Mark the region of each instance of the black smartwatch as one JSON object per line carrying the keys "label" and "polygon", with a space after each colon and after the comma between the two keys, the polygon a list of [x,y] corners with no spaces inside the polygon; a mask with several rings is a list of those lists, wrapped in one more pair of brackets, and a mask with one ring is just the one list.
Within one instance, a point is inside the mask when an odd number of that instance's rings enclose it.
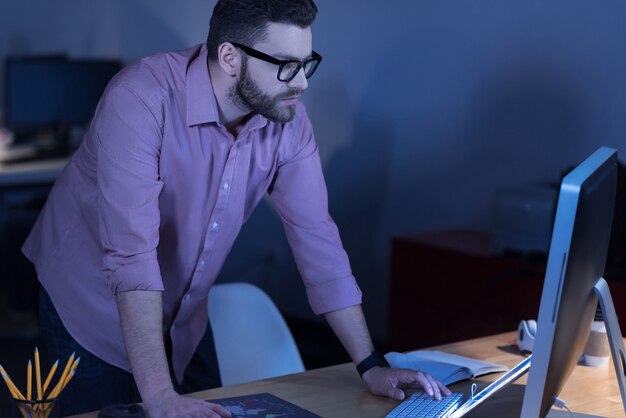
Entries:
{"label": "black smartwatch", "polygon": [[356,367],[359,374],[362,377],[364,373],[372,368],[377,366],[382,367],[391,367],[383,355],[376,351],[373,351],[370,355],[360,362]]}

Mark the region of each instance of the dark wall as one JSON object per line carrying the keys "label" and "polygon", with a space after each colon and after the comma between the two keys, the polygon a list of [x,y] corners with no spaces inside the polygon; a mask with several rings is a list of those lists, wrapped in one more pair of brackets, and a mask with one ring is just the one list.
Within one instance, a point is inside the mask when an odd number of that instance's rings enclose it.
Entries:
{"label": "dark wall", "polygon": [[[331,212],[338,223],[355,272],[364,291],[366,313],[375,334],[385,335],[390,238],[398,234],[456,227],[490,230],[494,191],[503,186],[558,181],[563,168],[577,163],[602,144],[617,148],[622,155],[626,150],[626,1],[546,0],[399,0],[391,2],[364,0],[318,0],[320,15],[313,28],[315,49],[325,57],[304,98],[317,133],[331,200]],[[181,48],[204,40],[213,3],[196,0],[173,2],[165,0],[58,2],[8,0],[0,5],[0,54],[63,51],[79,56],[117,56],[129,61],[158,50]],[[223,279],[254,281],[268,289],[284,311],[304,317],[311,316],[278,220],[265,202],[251,219],[226,266]]]}

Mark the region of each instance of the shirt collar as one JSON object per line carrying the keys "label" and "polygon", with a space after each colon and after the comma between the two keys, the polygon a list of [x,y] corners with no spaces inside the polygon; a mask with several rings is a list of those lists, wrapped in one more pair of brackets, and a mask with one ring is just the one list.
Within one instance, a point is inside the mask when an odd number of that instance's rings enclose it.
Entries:
{"label": "shirt collar", "polygon": [[188,126],[211,122],[219,122],[218,108],[217,103],[212,86],[208,69],[206,44],[202,44],[199,53],[191,62],[188,68],[186,79],[187,101],[187,111],[186,120]]}
{"label": "shirt collar", "polygon": [[266,118],[263,116],[259,114],[255,114],[248,122],[245,127],[244,129],[248,130],[249,131],[257,129],[260,129],[266,126],[266,125],[271,122]]}
{"label": "shirt collar", "polygon": [[[187,112],[186,119],[188,127],[200,124],[213,122],[220,123],[217,102],[208,70],[207,51],[206,44],[202,44],[199,53],[190,63],[187,73],[186,87],[187,91]],[[248,122],[244,128],[246,130],[260,129],[268,124],[269,120],[262,115],[256,114]]]}

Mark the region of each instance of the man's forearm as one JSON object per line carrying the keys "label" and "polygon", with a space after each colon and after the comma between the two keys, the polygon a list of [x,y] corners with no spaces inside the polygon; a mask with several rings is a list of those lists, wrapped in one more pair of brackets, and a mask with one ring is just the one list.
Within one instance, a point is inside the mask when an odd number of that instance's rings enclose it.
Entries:
{"label": "man's forearm", "polygon": [[169,392],[173,392],[173,388],[164,347],[162,323],[162,293],[158,291],[130,291],[118,293],[116,297],[118,305],[124,339],[135,381],[144,402],[156,399]]}
{"label": "man's forearm", "polygon": [[333,330],[340,340],[355,364],[357,364],[370,355],[373,350],[373,345],[365,320],[360,304],[355,306],[342,309],[325,314],[325,317]]}

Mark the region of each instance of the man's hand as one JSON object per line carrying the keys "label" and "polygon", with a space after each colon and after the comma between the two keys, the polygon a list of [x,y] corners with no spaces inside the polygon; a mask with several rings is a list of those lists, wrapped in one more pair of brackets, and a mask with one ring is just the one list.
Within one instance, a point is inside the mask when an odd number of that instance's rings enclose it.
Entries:
{"label": "man's hand", "polygon": [[[436,399],[441,399],[442,394],[448,397],[451,393],[444,385],[429,374],[408,369],[373,367],[364,373],[362,377],[373,394],[385,396],[402,401],[405,397],[403,389],[407,388],[422,389]],[[346,308],[324,314],[326,318],[348,352],[355,364],[359,363],[373,352],[373,346],[360,305]]]}
{"label": "man's hand", "polygon": [[452,393],[448,388],[429,374],[409,369],[392,368],[382,367],[374,367],[364,373],[362,377],[367,384],[371,392],[376,395],[386,396],[400,401],[404,400],[405,396],[403,389],[421,389],[438,400],[443,396],[448,396]]}
{"label": "man's hand", "polygon": [[231,417],[230,413],[221,406],[196,399],[178,395],[173,388],[165,355],[162,325],[162,292],[134,290],[136,291],[120,292],[116,295],[125,342],[136,384],[144,403],[144,407],[150,418],[216,417]]}
{"label": "man's hand", "polygon": [[196,417],[225,418],[231,417],[231,413],[220,405],[193,398],[180,396],[175,391],[168,391],[168,393],[154,400],[144,402],[144,407],[149,418],[173,418]]}

